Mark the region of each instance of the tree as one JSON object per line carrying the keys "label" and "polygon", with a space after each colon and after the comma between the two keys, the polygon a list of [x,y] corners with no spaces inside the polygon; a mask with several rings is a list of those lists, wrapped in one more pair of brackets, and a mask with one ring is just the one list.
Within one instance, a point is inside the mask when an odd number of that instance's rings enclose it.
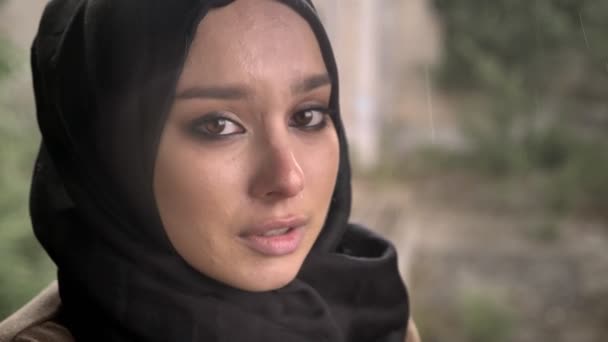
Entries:
{"label": "tree", "polygon": [[608,209],[608,158],[605,152],[608,147],[608,102],[605,95],[608,84],[608,46],[605,42],[608,35],[608,2],[593,0],[460,0],[433,0],[444,25],[445,39],[445,56],[437,76],[445,91],[456,92],[463,97],[481,98],[482,105],[476,107],[479,115],[470,115],[464,110],[465,135],[469,140],[471,162],[480,164],[495,175],[510,176],[532,171],[541,172],[552,194],[548,196],[550,204],[561,211],[565,206],[584,207],[605,215]]}
{"label": "tree", "polygon": [[608,84],[608,46],[605,42],[608,32],[608,2],[592,0],[540,0],[531,2],[523,0],[498,0],[494,1],[474,0],[459,1],[433,0],[445,26],[446,40],[446,58],[440,73],[442,82],[446,87],[471,88],[483,91],[501,89],[509,82],[518,82],[540,97],[557,90],[575,94],[581,97],[603,97]]}

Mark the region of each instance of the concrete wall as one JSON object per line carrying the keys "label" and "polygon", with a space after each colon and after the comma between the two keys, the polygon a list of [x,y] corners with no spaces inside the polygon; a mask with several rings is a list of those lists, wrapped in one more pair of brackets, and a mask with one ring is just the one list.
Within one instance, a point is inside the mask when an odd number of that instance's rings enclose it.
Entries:
{"label": "concrete wall", "polygon": [[383,125],[392,123],[407,130],[407,140],[403,143],[409,145],[441,138],[443,128],[449,121],[448,109],[440,95],[435,93],[429,77],[431,69],[440,62],[441,54],[441,26],[429,0],[316,0],[315,3],[330,34],[339,64],[343,113],[356,159],[363,168],[372,166],[377,162]]}

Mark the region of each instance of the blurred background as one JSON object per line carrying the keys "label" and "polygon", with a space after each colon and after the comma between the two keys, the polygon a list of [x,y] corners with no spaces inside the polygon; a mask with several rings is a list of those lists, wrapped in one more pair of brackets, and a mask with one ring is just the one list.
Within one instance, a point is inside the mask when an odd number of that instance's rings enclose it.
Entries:
{"label": "blurred background", "polygon": [[[602,342],[608,339],[608,122],[608,1],[593,0],[315,0],[335,47],[341,74],[342,105],[355,169],[353,221],[363,222],[391,239],[399,250],[401,270],[410,291],[413,312],[425,341],[505,342],[509,341]],[[32,235],[27,207],[30,177],[39,136],[35,121],[28,51],[44,4],[44,0],[0,0],[0,320],[15,310],[54,278],[54,268]]]}

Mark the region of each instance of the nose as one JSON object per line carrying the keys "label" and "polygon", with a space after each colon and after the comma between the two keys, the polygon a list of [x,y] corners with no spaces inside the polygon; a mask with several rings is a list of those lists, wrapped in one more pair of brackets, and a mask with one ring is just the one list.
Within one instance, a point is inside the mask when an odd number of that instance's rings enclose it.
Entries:
{"label": "nose", "polygon": [[258,160],[258,168],[253,180],[251,190],[254,197],[266,200],[274,200],[294,197],[301,193],[304,187],[304,173],[287,139],[280,139],[275,136],[276,139],[266,141],[265,143],[258,145],[260,158]]}

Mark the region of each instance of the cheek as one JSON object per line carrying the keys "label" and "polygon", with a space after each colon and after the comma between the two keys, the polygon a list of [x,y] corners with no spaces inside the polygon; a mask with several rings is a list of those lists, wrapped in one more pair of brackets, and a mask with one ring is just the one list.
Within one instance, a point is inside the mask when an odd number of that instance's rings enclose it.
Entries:
{"label": "cheek", "polygon": [[305,195],[309,204],[313,210],[317,219],[318,230],[320,230],[328,210],[331,199],[336,182],[339,165],[340,150],[337,135],[333,128],[329,128],[323,137],[316,139],[314,143],[304,143],[299,147],[298,154],[298,158],[305,176]]}
{"label": "cheek", "polygon": [[154,185],[158,210],[166,233],[174,248],[192,267],[211,277],[232,284],[237,284],[227,272],[239,254],[238,246],[234,242],[234,234],[239,228],[238,206],[243,206],[243,168],[236,165],[234,156],[229,158],[224,154],[220,154],[210,148],[206,148],[179,133],[171,136],[170,129],[161,142],[157,156]]}
{"label": "cheek", "polygon": [[156,180],[156,197],[160,207],[164,212],[165,216],[178,216],[185,220],[191,215],[183,215],[192,212],[197,208],[204,212],[210,213],[209,207],[214,205],[214,201],[209,200],[214,193],[218,193],[218,184],[212,180],[215,178],[213,170],[199,157],[194,158],[190,156],[189,151],[183,148],[175,148],[173,153],[160,153],[157,161]]}
{"label": "cheek", "polygon": [[[303,154],[305,174],[309,189],[314,195],[324,197],[333,192],[334,186],[336,181],[339,161],[339,147],[336,139],[329,139],[327,144],[322,147]],[[319,204],[324,203],[321,200]],[[322,198],[318,198],[320,201]]]}
{"label": "cheek", "polygon": [[192,142],[169,137],[162,141],[157,158],[155,176],[155,195],[159,212],[170,239],[179,243],[190,240],[196,233],[202,242],[214,240],[219,236],[217,231],[222,227],[223,233],[230,232],[231,221],[242,196],[240,168],[233,165],[211,153],[205,151]]}

